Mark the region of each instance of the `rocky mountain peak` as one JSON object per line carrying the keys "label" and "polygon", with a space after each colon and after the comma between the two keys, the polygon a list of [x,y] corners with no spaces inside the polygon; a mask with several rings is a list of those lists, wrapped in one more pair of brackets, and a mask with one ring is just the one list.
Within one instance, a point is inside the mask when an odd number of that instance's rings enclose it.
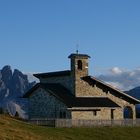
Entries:
{"label": "rocky mountain peak", "polygon": [[[17,69],[16,69],[13,71],[12,72],[11,66],[7,65],[0,70],[0,103],[0,108],[2,108],[4,110],[8,111],[9,114],[15,110],[15,112],[18,111],[18,113],[21,112],[25,112],[25,117],[27,112],[26,107],[28,105],[28,101],[25,101],[27,100],[19,97],[21,97],[37,82],[33,81],[35,82],[29,82],[28,80],[28,76]],[[18,109],[15,107],[19,106]],[[19,108],[20,106],[20,110]],[[13,107],[14,105],[14,108]],[[24,108],[24,111],[23,110]]]}
{"label": "rocky mountain peak", "polygon": [[1,78],[5,83],[7,86],[9,84],[9,80],[10,82],[12,78],[12,70],[10,66],[8,65],[7,65],[3,67],[1,71]]}
{"label": "rocky mountain peak", "polygon": [[17,69],[14,70],[14,72],[12,72],[11,66],[7,65],[3,67],[1,71],[0,69],[0,99],[3,100],[8,99],[12,99],[20,97],[22,97],[24,93],[32,87],[34,83],[30,83],[28,80],[28,79],[27,75],[23,74],[22,72]]}

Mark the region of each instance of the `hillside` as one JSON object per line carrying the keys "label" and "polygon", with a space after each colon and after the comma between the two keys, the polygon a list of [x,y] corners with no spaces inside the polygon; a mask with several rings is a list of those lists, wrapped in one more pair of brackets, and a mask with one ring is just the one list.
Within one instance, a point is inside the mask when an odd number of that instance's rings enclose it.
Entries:
{"label": "hillside", "polygon": [[139,130],[140,132],[140,127],[107,127],[87,128],[52,128],[40,126],[31,125],[27,123],[11,118],[7,116],[0,116],[0,140],[94,140],[113,140],[111,139],[118,140],[125,140],[123,139],[131,140],[139,140],[140,136]]}

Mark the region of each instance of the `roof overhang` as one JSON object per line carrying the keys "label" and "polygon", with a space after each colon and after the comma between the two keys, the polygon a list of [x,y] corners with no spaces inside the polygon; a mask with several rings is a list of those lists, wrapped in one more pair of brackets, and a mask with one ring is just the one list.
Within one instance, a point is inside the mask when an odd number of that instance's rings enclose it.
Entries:
{"label": "roof overhang", "polygon": [[70,76],[71,72],[70,70],[66,70],[64,71],[59,71],[46,73],[41,73],[33,74],[35,77],[40,78],[44,78],[57,77],[66,76]]}
{"label": "roof overhang", "polygon": [[67,57],[70,58],[90,58],[90,56],[86,54],[78,54],[72,53],[74,54],[71,54]]}

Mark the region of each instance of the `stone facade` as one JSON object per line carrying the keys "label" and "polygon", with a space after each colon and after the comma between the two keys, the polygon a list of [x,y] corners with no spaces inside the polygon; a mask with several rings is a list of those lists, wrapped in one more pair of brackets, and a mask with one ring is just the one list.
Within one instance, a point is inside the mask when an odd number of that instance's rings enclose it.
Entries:
{"label": "stone facade", "polygon": [[[104,90],[100,88],[96,85],[93,86],[88,84],[88,83],[84,81],[79,78],[78,80],[77,78],[76,95],[78,97],[107,97],[116,103],[121,107],[119,108],[115,108],[113,114],[114,112],[114,119],[116,120],[123,119],[124,117],[124,111],[125,107],[129,106],[130,107],[132,108],[133,114],[133,119],[137,118],[136,117],[135,105],[133,104],[131,104],[125,100],[122,99],[115,96],[110,93],[110,92],[109,90],[106,94],[106,92],[104,92]],[[101,109],[101,110],[98,116],[94,117],[92,116],[94,115],[90,115],[86,118],[95,119],[108,119],[106,118],[110,119],[111,117],[111,113],[110,115],[111,109],[111,108],[108,109],[105,108]],[[79,115],[76,115],[75,111],[72,115],[74,118],[80,118],[81,115],[81,118],[84,118],[82,117],[85,112],[80,111],[82,112],[80,114],[80,112],[78,113]],[[93,113],[88,111],[86,114],[86,116],[89,114],[93,114]],[[77,116],[74,116],[75,115]]]}
{"label": "stone facade", "polygon": [[30,119],[37,118],[52,118],[50,119],[57,118],[63,118],[64,112],[66,117],[67,118],[71,118],[71,114],[70,111],[67,110],[67,106],[56,98],[51,94],[45,90],[44,90],[40,88],[38,89],[30,96],[29,101],[30,105],[29,103],[29,113]]}
{"label": "stone facade", "polygon": [[111,109],[109,108],[96,108],[94,109],[92,110],[94,111],[72,111],[72,118],[75,119],[80,119],[95,120],[111,120]]}
{"label": "stone facade", "polygon": [[[135,105],[128,102],[127,101],[117,97],[111,94],[109,90],[107,93],[103,91],[105,90],[100,88],[95,84],[94,86],[90,85],[81,78],[88,75],[88,56],[84,57],[78,57],[73,56],[75,57],[71,57],[71,68],[73,81],[73,85],[74,93],[76,97],[107,97],[116,103],[121,107],[119,108],[115,108],[113,112],[113,119],[117,120],[119,119],[123,119],[124,117],[124,109],[127,105],[128,106],[131,108],[132,108],[133,115],[133,119],[137,118],[136,117]],[[99,111],[97,116],[95,116],[93,115],[93,111],[77,111],[72,112],[72,117],[75,118],[79,118],[84,119],[82,118],[95,119],[111,119],[111,112],[112,108],[101,108],[101,110]],[[81,60],[82,64],[82,69],[78,69],[78,61]]]}
{"label": "stone facade", "polygon": [[112,95],[110,92],[108,92],[107,97],[111,99],[113,101],[117,103],[121,108],[115,111],[116,117],[116,119],[123,119],[124,117],[124,111],[125,107],[130,107],[132,110],[132,114],[133,114],[132,118],[135,119],[136,119],[136,112],[135,105],[128,102],[127,101]]}

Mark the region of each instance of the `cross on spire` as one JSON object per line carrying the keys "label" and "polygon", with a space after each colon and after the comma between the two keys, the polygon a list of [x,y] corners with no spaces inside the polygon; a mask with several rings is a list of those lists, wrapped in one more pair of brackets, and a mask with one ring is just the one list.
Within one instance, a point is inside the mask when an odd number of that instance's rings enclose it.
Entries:
{"label": "cross on spire", "polygon": [[77,44],[76,47],[76,54],[80,53],[79,52],[79,44]]}

